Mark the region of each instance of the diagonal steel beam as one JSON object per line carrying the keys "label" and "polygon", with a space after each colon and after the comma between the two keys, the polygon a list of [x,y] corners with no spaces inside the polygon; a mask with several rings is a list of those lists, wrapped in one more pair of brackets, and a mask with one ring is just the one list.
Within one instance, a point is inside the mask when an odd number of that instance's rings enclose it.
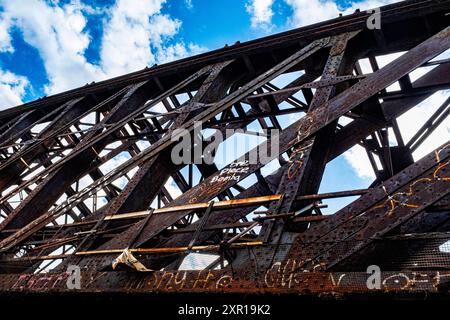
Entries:
{"label": "diagonal steel beam", "polygon": [[[373,190],[370,194],[366,194],[317,226],[300,235],[291,249],[291,252],[300,253],[298,258],[305,262],[297,268],[314,268],[315,265],[319,265],[323,268],[330,269],[364,248],[380,237],[412,218],[432,204],[445,197],[450,192],[448,188],[450,181],[446,174],[450,164],[450,140],[448,142],[415,164],[410,166]],[[331,239],[335,238],[339,235],[339,241],[331,243]],[[320,245],[310,246],[311,239]]]}
{"label": "diagonal steel beam", "polygon": [[[450,47],[450,27],[448,27],[390,63],[367,77],[290,126],[280,134],[280,153],[284,152],[293,146],[307,139],[319,130],[335,120],[405,75]],[[236,181],[211,182],[220,176],[220,172],[205,180],[202,184],[192,189],[174,201],[186,202],[193,198],[206,200],[227,189],[236,183]],[[183,217],[183,213],[163,216],[160,222],[148,226],[143,233],[147,237],[139,239],[141,245],[149,239],[178,220]],[[271,139],[234,162],[233,166],[244,162],[248,159],[258,159],[258,153],[260,148],[270,149]],[[241,174],[240,180],[244,178],[260,168],[262,163],[248,165],[246,173]],[[119,236],[117,242],[121,241]]]}

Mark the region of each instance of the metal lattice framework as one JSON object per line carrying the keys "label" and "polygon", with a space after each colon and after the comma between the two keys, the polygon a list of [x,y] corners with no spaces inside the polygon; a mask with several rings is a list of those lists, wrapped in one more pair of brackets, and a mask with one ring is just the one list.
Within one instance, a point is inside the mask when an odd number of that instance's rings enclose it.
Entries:
{"label": "metal lattice framework", "polygon": [[[244,43],[82,87],[0,112],[0,292],[70,292],[66,285],[68,265],[81,267],[81,292],[246,292],[319,294],[324,293],[368,293],[366,266],[378,265],[382,271],[382,291],[447,293],[450,276],[450,252],[438,248],[450,239],[450,141],[415,163],[412,154],[447,117],[450,111],[450,98],[445,101],[409,141],[404,141],[396,119],[437,92],[450,88],[450,61],[433,59],[450,48],[450,1],[407,1],[381,8],[381,29],[369,30],[366,25],[369,13],[359,12],[319,24]],[[276,138],[271,135],[258,147],[220,169],[213,163],[173,164],[170,153],[176,142],[171,138],[175,129],[185,129],[192,133],[198,120],[206,127],[223,133],[228,129],[243,129],[250,135],[255,129],[279,129],[280,153],[271,156],[281,167],[269,175],[263,175],[264,162],[247,162]],[[357,144],[365,147],[376,176],[369,188],[318,194],[326,164]],[[331,215],[322,215],[323,199],[357,196],[353,202]],[[194,253],[206,255],[212,260],[198,270],[183,270],[183,261]],[[397,52],[404,53],[386,65],[379,68],[376,57]],[[282,89],[274,85],[273,80],[288,74],[291,80]],[[182,193],[175,199],[169,189],[169,178]],[[368,58],[372,71],[363,73],[360,61]],[[287,115],[296,115],[288,126],[282,126],[280,118]],[[416,70],[427,70],[413,82],[410,75]],[[208,146],[211,142],[197,135],[200,145]],[[243,187],[242,180],[253,178],[251,185]],[[385,90],[395,83],[399,89]]]}

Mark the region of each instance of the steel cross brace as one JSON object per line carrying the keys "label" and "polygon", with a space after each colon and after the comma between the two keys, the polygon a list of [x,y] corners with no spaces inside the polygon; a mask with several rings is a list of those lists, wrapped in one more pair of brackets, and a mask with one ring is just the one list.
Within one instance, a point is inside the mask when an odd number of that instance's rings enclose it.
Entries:
{"label": "steel cross brace", "polygon": [[[40,192],[45,187],[56,188],[50,183],[51,179],[61,181],[71,184],[74,180],[67,177],[74,177],[81,172],[88,170],[91,164],[89,159],[95,159],[102,148],[110,142],[111,138],[111,128],[99,134],[95,130],[89,132],[83,140],[64,160],[54,164],[47,170],[48,175],[45,179],[45,183],[41,182],[25,200],[0,225],[0,229],[3,229],[17,215],[23,220],[24,216],[23,207],[37,197],[39,201],[45,201],[45,206],[48,206],[56,200],[59,195],[59,191],[51,197],[51,193]],[[136,105],[145,105],[138,108],[139,112],[145,108],[149,108],[154,105],[159,101],[179,90],[209,70],[209,68],[205,68],[164,93],[160,97],[155,99],[148,106],[143,103],[148,99],[147,84],[140,83],[129,89],[127,93],[102,122],[97,124],[95,128],[101,130],[104,123],[112,122],[112,126],[117,127],[140,113],[135,110],[130,113],[130,109],[134,109]],[[60,205],[46,213],[35,210],[40,208],[33,207],[33,217],[38,217],[9,240],[2,240],[8,242],[12,239],[15,244],[17,239],[25,237],[62,214],[60,211],[76,205],[82,201],[82,197],[86,197],[90,195],[91,190],[85,188],[83,191],[68,199]],[[68,160],[77,163],[78,172],[67,165],[62,168],[63,172],[59,172],[60,178],[54,177],[58,172],[59,166],[57,165]],[[96,180],[104,183],[111,174]],[[87,162],[87,167],[80,166],[80,158]],[[58,190],[63,190],[63,185],[59,184]],[[95,146],[98,150],[98,152],[93,149]],[[127,101],[132,98],[134,101]],[[70,173],[66,172],[70,169]]]}
{"label": "steel cross brace", "polygon": [[[308,188],[313,192],[306,192],[305,171],[307,167],[311,172],[315,168],[313,175],[321,177],[327,158],[327,153],[324,149],[332,140],[335,128],[331,125],[324,131],[320,133],[318,138],[314,137],[301,143],[301,144],[295,147],[289,159],[290,164],[283,176],[281,180],[280,185],[276,193],[285,195],[279,203],[273,205],[268,209],[274,214],[286,214],[292,210],[293,203],[299,191],[300,185],[303,184],[303,194],[316,193],[320,183],[309,183]],[[352,33],[346,33],[332,38],[330,52],[329,56],[324,68],[321,79],[325,81],[332,79],[337,76],[343,71],[342,62],[344,55],[347,42],[359,33],[357,31]],[[269,220],[264,224],[262,233],[264,237],[264,242],[278,243],[281,239],[284,224],[282,219]],[[307,115],[328,101],[333,93],[334,86],[323,86],[316,91],[309,107]],[[310,155],[313,148],[315,148],[316,139],[320,141],[325,139],[328,143],[320,149],[321,164],[317,162],[319,157],[315,156],[314,166],[311,165]]]}
{"label": "steel cross brace", "polygon": [[[317,41],[306,47],[249,83],[242,88],[226,97],[218,103],[213,114],[214,114],[227,107],[235,101],[237,101],[254,91],[255,88],[275,77],[309,56],[328,43],[328,39],[325,40]],[[175,205],[179,203],[206,201],[214,197],[228,188],[223,188],[220,192],[212,193],[216,191],[210,188],[211,194],[206,194],[202,196],[198,196],[197,187],[193,188],[173,201],[170,205]],[[143,232],[143,234],[149,234],[148,229],[158,227],[158,233],[185,216],[186,214],[176,214],[176,218],[169,225],[163,224],[155,219],[153,224],[147,226]],[[127,237],[133,233],[133,229],[128,232],[120,235],[109,244],[105,244],[104,247],[113,248],[117,246],[121,246],[122,241],[121,237]],[[202,115],[206,112],[211,114],[211,111],[205,110],[205,111],[192,119],[190,123],[195,119],[199,120]],[[166,220],[168,215],[157,219],[160,220]],[[203,182],[200,187],[204,188],[207,183]],[[139,221],[133,228],[139,228]],[[204,180],[206,181],[210,181],[211,177]],[[137,243],[141,244],[140,239]]]}
{"label": "steel cross brace", "polygon": [[[361,86],[366,86],[371,88],[374,93],[382,88],[387,86],[395,80],[395,77],[399,78],[416,67],[420,65],[437,54],[445,48],[441,47],[435,51],[427,52],[430,54],[419,59],[415,56],[423,54],[422,47],[427,46],[430,41],[432,43],[439,40],[443,34],[449,31],[447,29],[437,36],[433,37],[409,52],[392,63],[391,64],[369,76],[340,95],[330,101],[329,105],[338,104],[336,101],[350,103],[342,97],[346,97],[358,92]],[[406,61],[409,62],[414,61],[414,65],[408,64],[402,64]],[[183,215],[177,215],[174,221],[178,220]],[[144,234],[150,234],[148,238],[152,237],[152,233],[145,232]],[[348,110],[349,109],[357,104],[355,102],[350,108],[347,106]],[[179,199],[183,202],[183,196]],[[401,65],[402,67],[397,68],[397,65]],[[384,84],[378,84],[377,81],[381,82]],[[368,86],[367,82],[373,84]],[[149,228],[153,228],[155,226],[149,226]],[[385,76],[388,72],[389,77]],[[381,80],[387,80],[385,83]],[[163,228],[167,228],[166,224]],[[119,239],[116,243],[120,243]],[[300,120],[305,122],[305,119]],[[409,54],[411,56],[405,56]],[[196,192],[197,196],[198,192]]]}
{"label": "steel cross brace", "polygon": [[[58,246],[64,245],[62,257],[67,259],[55,270],[56,285],[52,277],[36,277],[25,274],[20,283],[11,281],[18,278],[12,274],[10,278],[0,277],[1,287],[14,285],[16,292],[39,290],[51,292],[66,292],[57,282],[64,278],[61,272],[73,257],[65,254],[66,244],[81,247],[87,233],[91,233],[94,244],[87,250],[88,257],[83,258],[80,265],[93,271],[84,275],[90,276],[90,283],[84,283],[86,292],[93,290],[112,290],[136,292],[144,288],[149,292],[166,292],[170,291],[183,292],[240,292],[239,286],[251,286],[258,289],[253,292],[271,293],[287,292],[320,294],[323,292],[366,293],[364,274],[356,272],[349,273],[341,272],[349,268],[355,272],[365,267],[362,261],[372,261],[377,258],[375,250],[380,250],[386,245],[392,244],[392,252],[400,250],[402,241],[406,241],[402,232],[426,232],[409,238],[411,242],[417,236],[419,240],[414,240],[415,247],[423,242],[422,250],[435,250],[434,246],[441,243],[431,239],[431,230],[442,231],[433,235],[447,240],[448,201],[447,170],[446,165],[448,157],[443,148],[437,154],[440,159],[429,157],[430,162],[417,162],[418,168],[411,167],[404,170],[394,177],[399,181],[391,180],[383,181],[384,189],[375,186],[387,177],[381,175],[372,188],[363,193],[364,204],[358,200],[350,205],[350,209],[343,209],[334,217],[327,216],[320,219],[311,219],[295,216],[299,211],[294,209],[310,202],[297,195],[306,194],[319,200],[321,195],[315,193],[315,180],[306,177],[319,168],[302,168],[304,172],[299,171],[303,177],[296,192],[295,201],[289,210],[278,217],[286,217],[286,226],[282,226],[283,242],[267,242],[262,245],[255,241],[255,235],[246,236],[241,240],[250,242],[238,243],[227,251],[229,267],[222,270],[204,270],[198,273],[191,271],[186,273],[170,270],[179,268],[173,261],[186,253],[182,248],[188,248],[196,229],[200,230],[194,248],[213,254],[217,253],[220,246],[215,245],[227,236],[223,231],[229,228],[245,228],[251,226],[253,222],[247,222],[246,215],[256,209],[255,206],[236,209],[231,208],[224,211],[213,212],[203,228],[197,228],[202,221],[192,222],[192,211],[179,212],[182,219],[175,220],[175,214],[170,213],[164,218],[157,214],[158,222],[154,225],[153,217],[131,225],[131,221],[119,220],[106,224],[104,230],[89,230],[106,214],[108,218],[112,212],[107,206],[99,210],[93,209],[94,213],[82,222],[77,222],[55,228],[43,225],[49,223],[58,224],[54,219],[60,215],[73,215],[73,209],[82,209],[85,199],[96,197],[97,193],[106,191],[109,201],[124,191],[119,189],[109,190],[112,186],[111,181],[129,174],[135,166],[142,168],[144,163],[153,163],[163,154],[168,152],[172,145],[164,140],[180,123],[173,123],[176,116],[187,111],[186,104],[180,106],[175,95],[185,90],[192,101],[192,91],[198,90],[204,77],[208,77],[209,71],[202,74],[196,73],[197,78],[178,91],[174,91],[166,98],[171,100],[176,109],[172,108],[165,99],[159,100],[169,109],[167,114],[154,115],[147,110],[151,107],[149,102],[135,109],[126,121],[125,117],[104,127],[98,126],[94,127],[98,134],[89,141],[85,141],[85,146],[74,150],[67,156],[63,151],[74,148],[80,142],[75,134],[71,133],[70,125],[77,127],[82,115],[81,102],[88,112],[95,112],[98,105],[93,107],[87,100],[92,98],[99,102],[121,87],[122,93],[117,94],[116,99],[120,98],[127,89],[122,87],[126,83],[150,80],[141,76],[144,74],[154,74],[150,81],[154,81],[159,89],[147,92],[149,98],[157,102],[153,97],[159,93],[166,94],[164,86],[169,87],[196,71],[200,67],[189,67],[187,72],[183,69],[177,70],[179,76],[168,76],[154,72],[136,74],[118,81],[107,82],[112,86],[99,85],[95,91],[77,90],[75,96],[68,94],[61,95],[56,99],[44,99],[47,104],[41,110],[25,107],[21,112],[34,111],[30,114],[37,118],[20,123],[22,118],[10,110],[1,113],[1,124],[0,133],[10,135],[11,146],[0,151],[0,172],[6,173],[16,166],[12,158],[20,161],[19,166],[27,169],[22,175],[10,174],[14,180],[7,181],[6,174],[2,176],[7,185],[20,183],[17,187],[2,196],[0,200],[1,210],[7,214],[14,210],[12,206],[15,193],[19,196],[32,191],[45,177],[65,168],[82,154],[87,154],[92,146],[99,146],[94,150],[100,153],[102,142],[122,140],[130,143],[128,147],[124,144],[103,157],[97,157],[92,166],[83,171],[83,175],[90,174],[94,182],[85,190],[62,186],[58,192],[66,193],[70,198],[60,206],[50,209],[47,215],[37,219],[31,224],[27,224],[21,229],[8,227],[0,231],[2,240],[7,237],[0,265],[3,272],[35,272],[38,264],[33,261],[25,262],[26,257],[41,261]],[[202,114],[204,119],[214,127],[223,128],[219,125],[228,123],[227,127],[236,127],[245,126],[256,118],[264,129],[268,126],[262,118],[269,117],[276,127],[279,115],[286,114],[291,111],[280,109],[278,97],[286,96],[295,109],[305,111],[306,106],[291,96],[295,91],[302,90],[307,103],[314,106],[313,96],[309,88],[328,86],[335,96],[323,104],[317,104],[321,113],[315,113],[311,106],[310,114],[303,118],[311,120],[309,125],[296,123],[297,127],[283,130],[285,141],[282,146],[287,145],[287,149],[280,151],[278,155],[282,167],[276,174],[265,179],[260,176],[259,169],[236,162],[233,166],[238,164],[247,171],[239,178],[239,182],[248,175],[256,173],[259,182],[246,190],[231,180],[229,184],[219,183],[213,178],[223,176],[222,171],[214,173],[217,168],[199,168],[204,178],[211,174],[213,179],[201,180],[198,186],[192,188],[192,182],[188,185],[180,172],[171,170],[171,174],[184,194],[181,198],[174,201],[160,183],[154,186],[163,196],[164,205],[186,204],[190,200],[194,202],[204,202],[217,196],[222,201],[226,191],[228,197],[234,197],[231,193],[235,189],[238,193],[237,198],[244,199],[250,195],[269,194],[276,192],[272,185],[279,183],[282,173],[288,171],[290,163],[285,164],[280,156],[296,146],[311,140],[316,141],[315,146],[322,151],[316,140],[330,129],[339,117],[344,115],[355,119],[347,126],[338,125],[335,138],[328,151],[324,149],[318,160],[324,165],[338,155],[373,132],[390,126],[399,132],[395,119],[400,115],[435,92],[448,88],[449,65],[444,61],[427,63],[431,57],[439,52],[439,47],[444,51],[448,46],[448,33],[441,33],[441,39],[425,40],[430,34],[435,33],[446,25],[441,13],[435,7],[429,6],[433,11],[429,11],[425,14],[416,9],[420,7],[414,3],[411,7],[415,13],[414,17],[406,16],[400,20],[413,29],[404,31],[403,36],[405,41],[382,35],[392,31],[398,18],[395,5],[383,11],[384,18],[383,32],[365,30],[351,41],[344,56],[351,59],[344,64],[356,62],[355,68],[358,69],[357,60],[367,56],[372,64],[373,74],[362,75],[360,71],[356,71],[356,76],[338,77],[333,80],[324,79],[314,82],[318,75],[316,71],[323,68],[326,59],[328,43],[298,63],[286,69],[282,73],[305,69],[306,75],[296,80],[296,85],[291,84],[281,89],[269,82],[263,83],[264,73],[259,84],[248,91],[236,89],[263,70],[268,70],[274,61],[281,61],[298,49],[298,42],[294,49],[292,44],[286,45],[286,39],[292,42],[292,36],[277,38],[286,49],[272,51],[270,59],[263,60],[258,58],[258,49],[254,46],[255,54],[245,50],[252,58],[248,59],[240,57],[228,67],[235,76],[239,68],[247,67],[248,71],[239,73],[242,77],[232,87],[225,98],[215,105],[200,105],[191,110],[190,120],[184,122],[180,127],[192,131],[191,121]],[[419,267],[428,269],[418,275],[400,270],[390,274],[386,273],[386,278],[383,282],[384,291],[411,293],[419,287],[429,293],[445,291],[445,279],[442,284],[439,274],[432,271],[437,267],[447,267],[447,263],[441,264],[437,263],[446,255],[440,252],[439,257],[431,257],[429,251],[426,256],[419,252],[417,257],[412,250],[408,257],[412,261],[405,264],[390,261],[388,256],[383,266],[393,265],[395,270],[402,266],[413,267],[415,259],[420,259]],[[125,274],[116,271],[98,274],[93,270],[100,270],[104,264],[111,266],[111,254],[96,254],[96,249],[112,247],[117,253],[131,243],[135,252],[139,252],[139,259],[153,269],[165,268],[166,272],[156,272],[146,275]],[[132,157],[130,161],[110,174],[103,177],[98,167],[121,150],[127,150]],[[400,50],[411,50],[405,54],[409,59],[397,59],[387,67],[379,69],[374,56]],[[64,113],[68,123],[61,119],[61,129],[47,127],[50,131],[46,139],[40,141],[34,132],[36,126],[49,121],[56,125],[58,116]],[[438,65],[437,68],[429,72],[413,83],[409,80],[409,73],[417,67]],[[65,109],[64,103],[70,103],[69,97],[82,99],[79,105],[60,113],[56,108]],[[265,111],[259,114],[253,110],[246,113],[240,103],[260,104],[256,109]],[[130,201],[131,207],[121,206],[120,212],[133,211],[133,206],[140,206],[149,201]],[[391,93],[383,89],[394,81],[399,81],[401,90]],[[136,143],[140,139],[151,141],[151,147],[143,153]],[[36,169],[48,167],[42,174],[38,174],[33,186],[27,179]],[[364,27],[359,17],[356,23],[348,26],[344,33]],[[30,250],[22,258],[9,260],[20,249]],[[381,151],[380,147],[372,153],[379,155],[385,154],[389,146],[386,140]],[[210,115],[220,109],[223,116],[217,121]],[[390,168],[390,175],[405,167],[405,162],[399,166]],[[111,282],[107,285],[98,282],[96,278],[104,276]],[[427,29],[423,32],[413,32],[418,28],[427,22]],[[318,272],[319,269],[339,270],[341,273]],[[104,104],[99,112],[108,112],[111,106]],[[308,39],[317,39],[319,33],[310,33]],[[268,221],[275,218],[268,216],[256,221]],[[345,210],[353,210],[354,216],[347,216]],[[249,257],[241,269],[241,262],[244,256]],[[226,61],[225,55],[219,54],[219,61]],[[406,150],[408,146],[402,142],[400,137],[399,144]],[[151,280],[148,276],[155,278],[155,286],[150,285]],[[402,284],[401,288],[394,288],[391,283]],[[147,128],[153,129],[153,123],[155,130],[146,135]],[[305,37],[301,36],[301,46],[305,45]],[[422,41],[421,52],[415,46]],[[346,70],[339,74],[349,75],[351,70]],[[238,114],[234,116],[230,107],[234,107]],[[337,33],[331,28],[331,34],[341,34],[342,28]],[[236,47],[229,51],[240,52],[240,48]],[[69,115],[68,110],[75,112],[78,116]],[[305,275],[304,269],[315,271]],[[33,167],[27,168],[26,164],[32,162]],[[387,162],[394,155],[387,154]],[[269,239],[270,233],[263,231],[261,235],[266,234]],[[414,223],[419,223],[421,228],[415,228]],[[207,59],[195,65],[200,65],[206,61],[214,61]],[[322,173],[318,173],[316,179],[320,180]],[[57,163],[52,164],[58,157],[62,157]],[[133,134],[125,132],[131,127]],[[162,253],[171,251],[175,253],[171,255]],[[275,207],[266,212],[277,211]],[[310,116],[319,115],[318,120]],[[36,198],[46,200],[42,195]],[[236,102],[226,105],[236,98]],[[312,131],[304,132],[312,126]],[[82,140],[88,136],[81,134]],[[6,137],[2,141],[5,148]],[[78,181],[80,175],[72,180]],[[261,52],[268,55],[264,48]],[[204,69],[210,70],[211,64]],[[196,62],[203,59],[191,59]],[[292,167],[288,175],[292,176]],[[213,242],[213,246],[204,246]],[[85,91],[90,93],[78,95]],[[288,255],[280,253],[289,251]],[[142,284],[141,279],[149,285]],[[37,203],[41,200],[30,200]],[[257,57],[253,66],[253,58]],[[110,151],[111,147],[103,149]],[[423,264],[421,259],[427,259]],[[298,127],[300,132],[295,134]],[[270,253],[274,258],[270,260]],[[240,91],[239,97],[235,95]],[[252,155],[258,155],[257,151]]]}
{"label": "steel cross brace", "polygon": [[[440,53],[450,46],[450,26],[420,44],[378,71],[370,75],[320,107],[314,110],[281,132],[280,137],[280,153],[284,152],[294,145],[307,139],[319,130],[346,113],[376,93]],[[235,184],[235,181],[228,181],[212,183],[213,178],[221,174],[220,172],[210,177],[175,200],[173,204],[180,203],[210,198]],[[148,226],[144,232],[146,239],[141,238],[139,244],[143,243],[183,217],[183,213],[167,215],[161,218],[161,224]],[[258,159],[258,152],[259,148],[255,148],[234,162],[234,166],[240,163],[245,163],[246,159]],[[247,173],[241,175],[241,180],[263,166],[259,163],[249,165]],[[270,140],[260,146],[269,150]],[[120,242],[119,238],[115,240]]]}
{"label": "steel cross brace", "polygon": [[[376,188],[369,194],[364,195],[344,208],[328,219],[300,234],[292,247],[288,256],[294,256],[303,262],[296,267],[310,269],[316,267],[329,269],[368,245],[376,237],[380,237],[401,224],[406,222],[423,210],[445,196],[450,192],[448,188],[450,180],[446,173],[448,169],[450,152],[449,142],[437,150],[399,173]],[[339,250],[339,242],[334,241],[338,234],[341,244],[349,243],[350,247]],[[316,245],[310,246],[312,240]]]}
{"label": "steel cross brace", "polygon": [[[107,181],[112,181],[122,171],[126,168],[130,169],[138,165],[157,154],[163,146],[174,144],[169,140],[171,135],[167,135],[149,148],[109,173],[102,178],[96,181],[91,185],[91,189],[84,190],[81,194],[77,194],[77,198],[72,200],[68,198],[64,203],[54,210],[36,219],[29,225],[7,239],[0,242],[1,247],[3,243],[3,251],[16,244],[21,240],[25,238],[31,233],[55,218],[55,213],[61,208],[67,207],[71,202],[72,204],[79,202],[82,197],[90,194],[92,188],[98,188]],[[208,109],[196,116],[179,128],[187,128],[188,125],[192,129],[195,121],[199,121],[206,116],[205,120],[227,108],[242,97],[247,95],[262,83],[266,82],[292,67],[301,60],[307,57],[327,44],[328,39],[314,42],[287,59],[272,69],[266,72],[239,90],[232,93],[216,104],[216,107]],[[103,133],[89,140],[89,144],[100,139],[98,138],[105,135]],[[181,84],[192,81],[192,77]],[[122,122],[122,119],[113,124],[115,125]],[[84,150],[85,146],[80,146],[78,149]],[[7,242],[8,246],[4,246]]]}
{"label": "steel cross brace", "polygon": [[[142,164],[119,196],[113,199],[108,205],[101,219],[94,227],[94,230],[105,229],[107,222],[102,225],[101,220],[105,216],[106,212],[110,215],[130,211],[142,210],[148,208],[151,202],[167,180],[176,167],[170,160],[170,150],[159,154],[155,157]],[[227,87],[219,77],[224,68],[232,62],[230,61],[224,63],[220,63],[214,66],[210,67],[210,73],[204,81],[202,85],[195,95],[184,107],[179,109],[179,114],[172,125],[172,128],[177,128],[187,120],[191,113],[195,112],[199,103],[208,103],[211,101],[206,99],[217,99],[226,92]],[[83,240],[83,247],[78,246],[77,251],[89,247],[92,241],[87,242]],[[66,263],[71,263],[70,258]],[[213,88],[213,93],[210,92]]]}
{"label": "steel cross brace", "polygon": [[[396,116],[415,105],[422,100],[429,96],[429,95],[415,96],[404,99],[393,101],[395,104],[391,103],[384,109],[388,111],[396,112]],[[250,207],[239,210],[233,210],[222,214],[221,215],[213,213],[214,217],[210,220],[219,223],[227,223],[235,221],[256,209],[256,207]],[[446,69],[450,68],[450,65],[442,65],[428,73],[413,83],[413,86],[419,86],[429,81],[429,79],[434,79],[437,81],[449,81],[448,75],[450,75],[450,72],[446,72],[442,73],[442,69]],[[349,125],[349,126],[353,128],[351,131],[361,133],[361,136],[367,136],[375,124],[363,119],[358,119]],[[360,135],[349,135],[349,139],[336,139],[333,150],[344,150],[343,144],[346,146],[353,145],[358,142]],[[189,235],[178,234],[173,236],[162,244],[168,247],[172,247],[178,244],[188,243],[189,239]],[[239,194],[237,198],[240,198],[261,195],[265,195],[265,193],[256,193],[244,191],[243,193]],[[153,258],[149,257],[145,261],[151,266],[159,260],[158,258]],[[214,232],[205,232],[203,239],[209,238]],[[338,155],[332,151],[328,161],[331,160]],[[355,130],[354,123],[355,123],[362,128]],[[390,116],[385,121],[391,121],[395,116]],[[281,173],[279,168],[276,174],[279,178]],[[350,131],[350,128],[345,127],[344,131],[348,130]],[[279,181],[271,184],[274,185],[278,185]],[[287,170],[289,166],[285,165],[285,170]],[[282,95],[277,95],[276,98],[280,97]],[[268,190],[264,188],[260,190]],[[239,211],[237,215],[235,211]],[[194,227],[196,223],[191,226]],[[188,229],[191,227],[185,227]]]}

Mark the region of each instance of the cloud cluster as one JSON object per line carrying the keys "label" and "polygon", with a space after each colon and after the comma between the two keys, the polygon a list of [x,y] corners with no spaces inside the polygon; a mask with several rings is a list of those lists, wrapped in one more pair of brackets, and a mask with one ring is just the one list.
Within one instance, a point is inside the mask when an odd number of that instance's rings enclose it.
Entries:
{"label": "cloud cluster", "polygon": [[369,159],[365,149],[359,145],[355,145],[343,154],[344,158],[348,163],[358,177],[364,179],[368,179],[372,180],[376,177],[373,169],[369,161]]}
{"label": "cloud cluster", "polygon": [[11,38],[9,33],[8,30],[10,27],[11,23],[9,17],[6,17],[1,11],[0,13],[0,52],[11,52],[11,54],[14,50],[11,43]]}
{"label": "cloud cluster", "polygon": [[21,1],[0,1],[0,3],[4,10],[4,15],[8,17],[11,24],[21,31],[26,42],[37,49],[43,61],[49,82],[45,90],[47,94],[55,93],[80,84],[81,79],[98,79],[101,75],[101,70],[87,62],[84,53],[89,44],[90,39],[87,33],[83,31],[86,25],[87,20],[82,11],[82,5],[78,2],[71,2],[61,7],[57,5],[35,0],[23,0]]}
{"label": "cloud cluster", "polygon": [[22,103],[22,99],[26,92],[25,91],[28,85],[28,81],[25,77],[16,75],[10,72],[0,70],[0,100],[1,104],[0,107],[11,107]]}
{"label": "cloud cluster", "polygon": [[[365,10],[374,8],[400,1],[401,0],[370,0],[356,1],[354,0],[348,1],[345,8],[340,7],[336,1],[330,0],[283,0],[286,5],[292,10],[292,14],[288,19],[287,28],[298,27],[307,25],[338,17],[339,13],[346,14],[353,13],[356,9]],[[261,27],[265,30],[272,25],[273,9],[274,0],[251,0],[247,5],[247,10],[251,16],[251,23],[252,27]]]}
{"label": "cloud cluster", "polygon": [[399,2],[399,0],[376,0],[354,1],[348,2],[349,6],[344,9],[339,6],[335,1],[309,0],[284,0],[293,10],[293,14],[289,21],[292,26],[298,27],[307,25],[334,18],[336,18],[340,13],[345,15],[353,13],[356,9],[365,10],[375,8],[395,2]]}
{"label": "cloud cluster", "polygon": [[[0,19],[0,51],[13,52],[10,33],[14,26],[22,33],[26,42],[37,49],[43,61],[48,80],[45,90],[45,94],[52,94],[83,85],[88,82],[101,80],[141,69],[146,66],[165,62],[201,52],[205,49],[195,44],[185,44],[180,41],[174,43],[173,38],[179,31],[182,22],[160,12],[166,0],[117,0],[110,8],[95,8],[88,6],[77,0],[72,0],[64,4],[54,1],[49,2],[40,0],[20,0],[14,1],[0,0],[0,6],[3,10]],[[87,60],[85,53],[94,40],[90,35],[87,27],[88,19],[93,14],[98,21],[102,21],[103,35],[100,41],[99,63],[95,64]]]}
{"label": "cloud cluster", "polygon": [[133,0],[118,0],[111,11],[111,18],[105,23],[103,41],[100,55],[102,69],[108,77],[115,76],[134,70],[140,69],[147,65],[164,62],[179,58],[190,54],[190,49],[180,42],[166,46],[165,41],[178,33],[181,23],[178,19],[174,19],[169,16],[160,13],[164,0],[135,1]]}
{"label": "cloud cluster", "polygon": [[252,0],[246,4],[246,10],[251,16],[251,26],[254,28],[261,27],[266,29],[270,28],[271,24],[271,20],[274,13],[273,14],[272,6],[275,0]]}

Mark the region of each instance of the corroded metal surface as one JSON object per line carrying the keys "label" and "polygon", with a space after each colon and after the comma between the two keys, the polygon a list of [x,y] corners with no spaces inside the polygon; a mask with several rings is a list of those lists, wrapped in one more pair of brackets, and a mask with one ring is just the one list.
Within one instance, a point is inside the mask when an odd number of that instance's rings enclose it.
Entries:
{"label": "corroded metal surface", "polygon": [[[261,293],[291,293],[319,295],[325,293],[367,293],[367,274],[355,272],[317,272],[307,273],[299,271],[293,271],[296,266],[296,261],[289,261],[284,264],[276,263],[268,270],[252,276],[238,275],[233,276],[223,271],[212,270],[190,271],[172,271],[132,274],[122,272],[110,273],[86,272],[81,274],[82,287],[81,292],[94,292],[100,290],[104,292],[118,292],[125,291],[130,293],[187,292],[234,293],[246,292],[250,294]],[[387,292],[410,293],[427,291],[431,293],[448,293],[448,284],[450,277],[450,273],[442,270],[429,270],[424,272],[418,271],[386,272],[381,274],[381,288],[372,290],[371,293]],[[53,273],[45,275],[20,275],[19,277],[5,276],[0,276],[0,283],[4,286],[9,286],[11,292],[62,292],[67,291],[66,284],[68,273]]]}
{"label": "corroded metal surface", "polygon": [[[431,60],[450,48],[450,1],[407,1],[381,8],[381,30],[367,28],[368,13],[363,12],[227,48],[80,88],[0,112],[0,292],[19,294],[41,292],[68,293],[72,292],[159,293],[164,292],[296,294],[300,295],[347,294],[367,295],[384,293],[445,295],[449,293],[450,269],[450,140],[418,161],[412,155],[438,125],[448,120],[450,98],[443,102],[409,141],[404,141],[396,119],[437,92],[446,93],[450,87],[449,60]],[[263,143],[223,166],[202,161],[206,154],[193,154],[188,163],[175,163],[172,158],[182,128],[203,149],[214,145],[195,128],[198,123],[209,129],[241,139],[242,133],[253,134],[255,123],[259,129],[278,129],[275,135],[268,131]],[[377,177],[367,189],[318,193],[327,164],[357,144],[365,148]],[[329,215],[322,215],[323,200],[354,196],[354,201]],[[198,253],[211,259],[196,270],[185,270],[183,263]],[[368,266],[377,266],[381,271],[376,288],[371,287]],[[379,67],[376,56],[405,52],[386,65]],[[80,287],[68,287],[74,266],[79,272]],[[268,175],[262,173],[273,162],[278,162],[279,168]],[[360,65],[367,58],[372,70],[363,73]],[[261,152],[278,143],[277,153],[267,154]],[[280,89],[273,83],[284,77],[289,79]],[[181,193],[175,198],[168,181]],[[424,70],[413,82],[411,72]],[[400,89],[385,90],[395,83]]]}

